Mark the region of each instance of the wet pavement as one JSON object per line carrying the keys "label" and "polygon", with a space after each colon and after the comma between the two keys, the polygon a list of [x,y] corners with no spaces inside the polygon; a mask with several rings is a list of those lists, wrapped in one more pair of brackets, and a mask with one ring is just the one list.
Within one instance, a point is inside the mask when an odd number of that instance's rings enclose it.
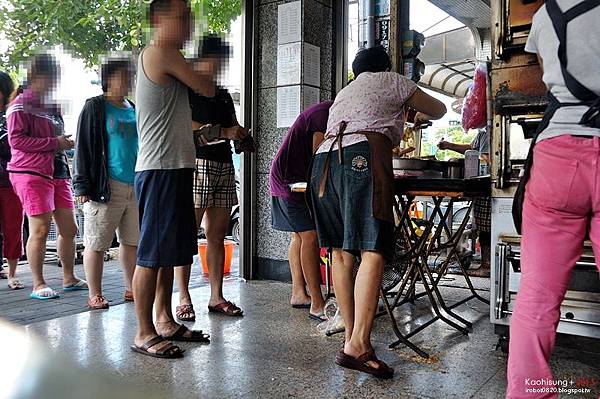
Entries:
{"label": "wet pavement", "polygon": [[[197,321],[189,326],[211,332],[213,341],[209,345],[181,344],[186,349],[185,358],[178,360],[159,360],[132,353],[129,348],[135,333],[136,322],[133,303],[113,306],[107,311],[85,312],[27,325],[24,329],[30,337],[38,337],[45,347],[87,373],[114,379],[130,387],[144,388],[163,398],[279,398],[286,397],[309,398],[457,398],[495,399],[504,398],[506,355],[495,349],[497,338],[489,321],[487,305],[474,301],[456,308],[458,314],[474,322],[473,332],[466,337],[439,321],[412,339],[436,357],[437,361],[423,363],[407,348],[388,350],[388,344],[395,339],[387,315],[376,320],[373,338],[378,355],[397,370],[393,381],[379,381],[363,374],[340,368],[334,364],[335,354],[342,345],[343,335],[322,336],[317,329],[317,323],[308,319],[307,310],[292,309],[289,304],[290,284],[266,281],[247,282],[232,278],[225,283],[225,296],[240,305],[245,311],[244,318],[230,318],[219,315],[209,315],[205,306],[209,295],[207,287],[194,288],[192,295],[197,307]],[[583,345],[578,338],[576,350],[572,342],[559,343],[552,362],[556,378],[579,377],[600,380],[600,349],[596,340]],[[415,305],[407,304],[395,312],[403,329],[409,330],[428,318],[430,309],[425,299],[419,299]],[[458,278],[444,281],[443,293],[450,303],[468,295]],[[489,280],[474,279],[481,295],[489,296]],[[107,397],[91,383],[87,398]],[[597,398],[599,391],[587,396],[565,396],[565,398]],[[48,398],[37,390],[38,396],[20,396]]]}
{"label": "wet pavement", "polygon": [[[47,257],[44,267],[44,275],[48,285],[61,293],[61,298],[57,300],[40,301],[29,298],[32,288],[32,278],[27,262],[20,262],[17,271],[17,276],[25,285],[25,289],[14,291],[7,288],[7,280],[0,280],[0,318],[13,323],[24,325],[88,311],[87,304],[87,291],[67,292],[62,292],[62,268],[57,266],[56,256],[50,253]],[[103,277],[103,294],[108,299],[111,306],[119,305],[124,303],[125,286],[121,267],[116,260],[116,250],[111,250],[111,260],[105,262]],[[192,269],[190,288],[196,288],[205,286],[209,284],[207,276],[203,274],[200,265],[196,264]],[[236,278],[239,268],[238,251],[236,247],[232,264],[231,273],[224,278],[228,279]],[[76,264],[75,268],[77,277],[85,279],[85,275],[82,264]]]}

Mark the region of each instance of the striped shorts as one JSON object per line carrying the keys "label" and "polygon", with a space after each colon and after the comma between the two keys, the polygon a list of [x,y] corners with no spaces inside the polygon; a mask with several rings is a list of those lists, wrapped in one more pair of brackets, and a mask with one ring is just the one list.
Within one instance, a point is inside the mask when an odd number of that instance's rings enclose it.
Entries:
{"label": "striped shorts", "polygon": [[194,203],[196,208],[207,208],[211,207],[230,208],[238,204],[235,176],[235,170],[233,164],[229,163],[224,163],[201,159],[196,159],[196,169],[194,175]]}

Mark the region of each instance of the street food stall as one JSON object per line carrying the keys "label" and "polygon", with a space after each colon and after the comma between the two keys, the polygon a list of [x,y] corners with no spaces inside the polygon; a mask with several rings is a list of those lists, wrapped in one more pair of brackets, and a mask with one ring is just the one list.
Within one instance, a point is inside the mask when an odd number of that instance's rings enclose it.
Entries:
{"label": "street food stall", "polygon": [[[508,328],[520,280],[520,239],[514,227],[512,217],[512,203],[533,135],[542,118],[547,102],[541,69],[535,56],[524,51],[533,16],[544,0],[499,0],[491,2],[491,59],[486,64],[487,131],[490,135],[490,170],[472,174],[469,160],[446,162],[421,155],[421,130],[408,123],[401,146],[396,149],[393,164],[395,175],[396,213],[396,258],[386,266],[380,292],[397,338],[390,346],[405,344],[422,357],[429,356],[426,352],[412,343],[409,339],[438,320],[467,335],[472,324],[454,312],[455,308],[471,300],[478,300],[489,304],[490,320],[499,336],[498,349],[508,351]],[[562,308],[558,332],[600,339],[600,291],[595,263],[590,243],[586,241],[584,254],[578,263]],[[470,215],[475,198],[492,197],[492,248],[490,301],[477,293],[466,271],[467,267],[461,254],[462,240],[470,225]],[[428,321],[408,328],[409,333],[400,332],[393,309],[422,297],[431,304],[432,316]],[[463,278],[469,291],[466,297],[451,305],[447,305],[439,284],[451,264],[457,266],[459,278]],[[414,62],[415,46],[423,46],[422,41],[408,40],[402,44],[392,40],[386,44],[393,54],[412,54],[408,62]],[[460,75],[460,85],[475,71],[474,67],[460,73],[453,71],[443,84]],[[412,69],[407,73],[401,62],[393,67],[418,81],[421,76]],[[464,203],[465,215],[459,218],[453,214],[457,202]],[[326,271],[327,292],[330,296],[330,274]],[[418,202],[432,204],[419,209],[415,206]],[[442,261],[432,266],[430,260],[432,256]],[[409,31],[410,38],[416,35],[414,31]],[[426,87],[431,78],[421,84]]]}

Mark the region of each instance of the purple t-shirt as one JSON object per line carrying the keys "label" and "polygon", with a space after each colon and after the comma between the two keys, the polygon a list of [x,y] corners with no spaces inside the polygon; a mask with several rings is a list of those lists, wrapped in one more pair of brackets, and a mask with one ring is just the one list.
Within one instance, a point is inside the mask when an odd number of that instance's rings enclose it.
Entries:
{"label": "purple t-shirt", "polygon": [[307,182],[310,164],[313,154],[313,133],[318,132],[326,133],[329,110],[333,103],[332,101],[325,101],[308,108],[300,114],[284,138],[283,142],[271,165],[269,183],[271,195],[292,201],[300,202],[305,199],[302,193],[292,193],[289,187],[290,183]]}

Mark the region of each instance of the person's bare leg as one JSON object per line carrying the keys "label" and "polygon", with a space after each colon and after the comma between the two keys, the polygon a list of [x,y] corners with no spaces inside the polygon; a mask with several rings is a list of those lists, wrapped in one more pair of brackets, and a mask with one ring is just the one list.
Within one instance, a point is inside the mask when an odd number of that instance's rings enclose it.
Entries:
{"label": "person's bare leg", "polygon": [[133,246],[122,244],[120,244],[119,249],[119,261],[123,270],[123,278],[125,285],[125,289],[128,291],[132,291],[132,281],[136,265],[137,246]]}
{"label": "person's bare leg", "polygon": [[75,237],[77,233],[77,226],[73,209],[56,209],[54,213],[54,219],[56,224],[58,236],[57,239],[57,251],[63,270],[63,285],[65,287],[76,284],[80,281],[74,274],[75,250]]}
{"label": "person's bare leg", "polygon": [[[134,273],[133,282],[134,301],[138,324],[138,329],[133,343],[137,346],[140,347],[158,335],[153,322],[153,307],[155,300],[159,268],[152,268],[137,266]],[[165,341],[148,349],[148,352],[155,353],[171,344]]]}
{"label": "person's bare leg", "polygon": [[[157,281],[155,305],[156,309],[156,330],[161,336],[168,337],[175,333],[180,326],[174,319],[172,311],[172,298],[173,290],[174,272],[172,267],[162,267],[159,272]],[[183,335],[187,337],[192,337],[192,332],[188,329]],[[179,267],[175,267],[175,269],[182,267],[182,266]]]}
{"label": "person's bare leg", "polygon": [[320,249],[318,243],[317,232],[314,230],[299,233],[301,240],[301,262],[304,279],[307,283],[311,300],[311,304],[310,313],[317,315],[323,312],[325,304],[321,289],[320,256]]}
{"label": "person's bare leg", "polygon": [[[189,286],[191,274],[191,265],[176,267],[174,272],[177,285],[179,292],[179,305],[192,305],[191,296],[189,290]],[[196,224],[196,232],[199,229],[204,215],[205,209],[201,208],[195,208]],[[182,315],[184,319],[191,316],[191,314],[184,313]]]}
{"label": "person's bare leg", "polygon": [[380,253],[366,251],[362,253],[362,261],[356,279],[354,290],[355,308],[354,313],[355,319],[351,339],[346,341],[344,351],[348,355],[355,357],[362,355],[372,348],[370,337],[377,307],[384,265],[384,258]]}
{"label": "person's bare leg", "polygon": [[303,305],[310,304],[311,300],[306,291],[306,284],[303,273],[301,255],[302,241],[300,235],[297,233],[292,233],[288,256],[292,280],[292,292],[290,301],[291,305]]}
{"label": "person's bare leg", "polygon": [[469,275],[475,277],[490,277],[491,261],[491,232],[485,232],[479,231],[479,239],[481,247],[481,264],[480,268],[472,271],[467,272]]}
{"label": "person's bare leg", "polygon": [[230,209],[226,208],[211,207],[206,210],[206,224],[205,222],[207,241],[207,259],[211,289],[211,297],[209,302],[209,306],[215,306],[225,302],[223,295],[223,282],[225,254],[224,241],[229,221]]}
{"label": "person's bare leg", "polygon": [[11,279],[16,277],[16,271],[18,263],[18,259],[7,259],[8,267],[9,267],[8,278]]}
{"label": "person's bare leg", "polygon": [[26,247],[27,259],[32,273],[33,283],[32,289],[36,291],[47,287],[46,283],[43,276],[43,266],[46,250],[46,243],[49,232],[52,214],[50,213],[28,217],[29,225],[29,236]]}
{"label": "person's bare leg", "polygon": [[355,260],[354,256],[340,249],[333,249],[333,261],[332,270],[333,282],[336,295],[336,299],[344,322],[345,330],[345,337],[346,343],[350,341],[353,335],[354,322],[355,316],[355,308],[353,268]]}
{"label": "person's bare leg", "polygon": [[165,323],[174,322],[171,305],[171,301],[173,288],[173,278],[174,274],[173,267],[163,267],[159,269],[156,288],[155,306],[156,308],[156,319],[157,323]]}
{"label": "person's bare leg", "polygon": [[104,251],[95,251],[86,247],[83,256],[83,261],[86,279],[88,283],[89,291],[89,298],[93,298],[97,295],[102,295],[102,278],[104,263]]}

